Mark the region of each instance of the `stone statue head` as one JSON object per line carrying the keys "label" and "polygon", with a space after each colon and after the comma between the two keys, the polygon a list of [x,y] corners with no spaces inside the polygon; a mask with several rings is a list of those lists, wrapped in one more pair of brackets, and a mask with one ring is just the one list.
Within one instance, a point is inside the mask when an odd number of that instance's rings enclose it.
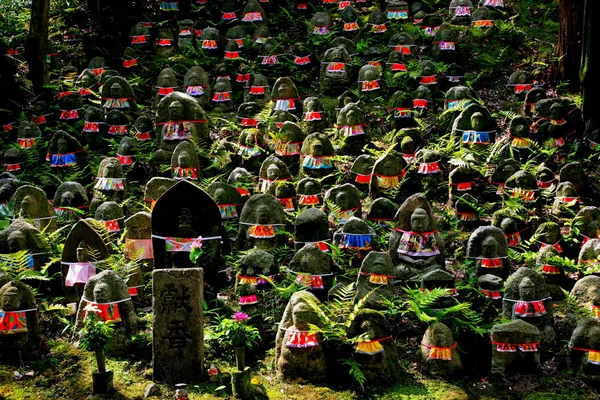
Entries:
{"label": "stone statue head", "polygon": [[527,277],[524,277],[519,284],[519,294],[520,300],[527,301],[531,301],[536,300],[536,293],[535,286],[532,280]]}
{"label": "stone statue head", "polygon": [[89,255],[86,242],[85,241],[81,241],[78,246],[76,250],[76,255],[78,263],[79,262],[85,262],[89,261]]}
{"label": "stone statue head", "polygon": [[495,257],[498,253],[498,244],[495,238],[490,236],[491,237],[486,238],[482,243],[482,249],[481,249],[483,257],[487,258],[491,258]]}
{"label": "stone statue head", "polygon": [[426,232],[429,226],[429,217],[427,213],[424,209],[420,208],[416,208],[413,212],[411,216],[411,226],[413,231],[419,233]]}
{"label": "stone statue head", "polygon": [[113,99],[114,98],[122,98],[123,96],[123,90],[121,85],[117,82],[116,82],[112,84],[110,88],[110,93]]}

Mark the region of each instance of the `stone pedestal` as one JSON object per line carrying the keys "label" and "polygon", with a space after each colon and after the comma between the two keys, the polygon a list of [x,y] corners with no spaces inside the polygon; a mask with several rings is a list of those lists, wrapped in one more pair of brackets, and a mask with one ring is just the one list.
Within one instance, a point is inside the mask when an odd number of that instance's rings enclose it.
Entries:
{"label": "stone pedestal", "polygon": [[251,382],[251,370],[248,366],[242,371],[233,370],[231,378],[232,386],[232,390],[234,397],[244,400],[249,400],[254,398],[253,394],[253,390]]}
{"label": "stone pedestal", "polygon": [[95,394],[105,394],[109,393],[113,391],[113,371],[108,370],[104,372],[94,371],[92,374],[92,382],[93,380],[92,393]]}
{"label": "stone pedestal", "polygon": [[155,270],[153,274],[153,313],[154,317],[153,332],[153,380],[173,384],[179,382],[189,382],[198,381],[203,373],[203,270],[199,268]]}

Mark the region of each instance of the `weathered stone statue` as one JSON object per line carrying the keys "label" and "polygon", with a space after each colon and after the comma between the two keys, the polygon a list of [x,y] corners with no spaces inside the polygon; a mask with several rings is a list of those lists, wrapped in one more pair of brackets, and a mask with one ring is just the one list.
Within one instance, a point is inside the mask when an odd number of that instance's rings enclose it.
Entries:
{"label": "weathered stone statue", "polygon": [[331,142],[327,136],[321,133],[312,133],[305,138],[301,148],[302,158],[301,162],[303,174],[309,177],[316,178],[321,178],[330,174],[334,171],[333,156],[335,155],[335,151]]}
{"label": "weathered stone statue", "polygon": [[229,220],[239,218],[243,204],[243,200],[241,194],[237,191],[236,187],[227,183],[219,182],[213,182],[206,190],[209,195],[213,198],[219,209],[223,220]]}
{"label": "weathered stone statue", "polygon": [[48,201],[46,194],[42,189],[29,185],[25,185],[20,187],[15,191],[10,200],[13,206],[13,215],[17,218],[23,218],[27,220],[40,231],[49,233],[55,231],[57,228],[55,211],[52,206]]}
{"label": "weathered stone statue", "polygon": [[277,349],[276,354],[276,365],[277,371],[284,380],[291,381],[303,380],[313,383],[318,383],[326,380],[326,367],[325,356],[320,343],[320,334],[310,333],[309,324],[320,326],[321,322],[316,308],[320,301],[308,292],[297,292],[291,297],[280,324],[276,342]]}
{"label": "weathered stone statue", "polygon": [[355,103],[350,103],[343,107],[339,112],[336,123],[337,131],[337,139],[343,141],[338,153],[342,155],[360,155],[363,151],[363,147],[370,143],[369,129],[365,119],[364,111]]}
{"label": "weathered stone statue", "polygon": [[397,226],[390,235],[389,249],[391,257],[397,267],[396,277],[403,280],[417,280],[423,275],[436,269],[444,269],[444,243],[435,226],[429,202],[424,194],[419,193],[408,197],[398,210],[396,216]]}
{"label": "weathered stone statue", "polygon": [[[385,252],[370,251],[363,260],[356,283],[356,290],[355,303],[363,301],[366,308],[382,310],[386,307],[381,303],[382,299],[392,299],[394,292],[392,285],[395,278],[395,269],[391,257]],[[371,293],[374,289],[378,289],[372,293]]]}
{"label": "weathered stone statue", "polygon": [[321,131],[329,126],[328,116],[324,109],[324,107],[319,98],[315,97],[308,97],[303,101],[303,105],[304,113],[302,119],[306,128],[306,132],[313,133]]}
{"label": "weathered stone statue", "polygon": [[347,183],[333,187],[326,192],[324,198],[325,203],[330,202],[339,209],[329,210],[329,222],[334,226],[343,224],[347,222],[349,218],[353,216],[362,217],[362,211],[361,196],[359,190],[352,184]]}
{"label": "weathered stone statue", "polygon": [[274,108],[275,111],[288,111],[295,115],[300,116],[302,115],[302,104],[296,86],[290,77],[279,77],[273,86],[271,97],[275,103]]}
{"label": "weathered stone statue", "polygon": [[353,78],[351,67],[351,59],[348,50],[343,46],[337,46],[326,51],[323,57],[320,69],[320,79],[319,79],[321,91],[324,94],[334,94],[342,92],[346,86],[348,86]]}
{"label": "weathered stone statue", "polygon": [[421,342],[420,350],[418,354],[419,358],[419,366],[422,371],[433,376],[445,377],[457,374],[462,371],[463,367],[461,359],[457,349],[457,342],[454,340],[452,332],[446,325],[440,322],[435,322],[426,331]]}
{"label": "weathered stone statue", "polygon": [[316,179],[312,178],[305,178],[300,180],[297,184],[296,188],[296,192],[298,196],[298,203],[300,207],[315,207],[319,206],[322,202],[322,190],[320,182]]}
{"label": "weathered stone statue", "polygon": [[174,92],[165,96],[160,102],[156,114],[156,131],[158,138],[160,148],[155,152],[153,158],[156,163],[165,164],[170,163],[172,153],[181,140],[190,140],[202,147],[210,147],[212,140],[210,139],[208,121],[204,110],[192,96],[178,92]]}
{"label": "weathered stone statue", "polygon": [[503,301],[503,314],[506,318],[517,319],[522,319],[530,323],[540,329],[542,342],[546,345],[551,345],[555,339],[555,334],[552,324],[553,304],[544,277],[533,269],[525,267],[522,267],[509,277],[506,283]]}
{"label": "weathered stone statue", "polygon": [[197,152],[193,144],[187,141],[180,142],[173,152],[171,160],[171,166],[173,177],[176,179],[181,179],[198,180],[200,173],[200,166]]}
{"label": "weathered stone statue", "polygon": [[100,318],[106,322],[110,322],[114,324],[112,334],[108,346],[108,350],[115,353],[124,350],[132,336],[136,334],[137,330],[137,316],[130,296],[128,287],[124,280],[111,270],[105,270],[90,278],[83,289],[83,295],[79,304],[76,326],[80,328],[83,327],[84,320],[89,313],[96,312]]}
{"label": "weathered stone statue", "polygon": [[90,203],[90,211],[94,213],[96,209],[103,201],[110,200],[120,202],[125,201],[126,187],[126,181],[123,169],[118,159],[113,157],[107,157],[101,161],[98,171],[96,179],[94,183],[94,195]]}
{"label": "weathered stone statue", "polygon": [[467,258],[475,259],[476,265],[476,272],[478,276],[491,274],[505,279],[509,276],[510,262],[508,258],[508,244],[503,232],[500,228],[493,226],[483,226],[476,229],[470,236],[467,247]]}
{"label": "weathered stone statue", "polygon": [[249,249],[255,247],[262,250],[269,250],[283,243],[283,236],[276,234],[285,228],[285,214],[281,203],[273,196],[269,194],[256,194],[248,199],[243,208],[240,217],[240,225],[237,242],[240,249]]}
{"label": "weathered stone statue", "polygon": [[540,360],[539,347],[541,339],[540,330],[533,325],[521,320],[515,320],[511,322],[496,325],[491,329],[492,343],[492,373],[502,375],[518,373],[531,374],[539,372],[540,366]]}
{"label": "weathered stone statue", "polygon": [[372,171],[372,176],[370,186],[370,197],[375,198],[382,196],[394,198],[397,196],[391,196],[386,193],[386,191],[399,188],[400,184],[405,172],[406,162],[397,152],[393,151],[382,156],[375,161]]}
{"label": "weathered stone statue", "polygon": [[199,66],[192,66],[187,71],[184,77],[184,87],[185,93],[197,99],[203,108],[206,108],[210,103],[211,97],[211,88],[210,88],[208,76],[203,68]]}
{"label": "weathered stone statue", "polygon": [[383,385],[394,384],[398,371],[398,356],[396,347],[394,343],[391,330],[385,316],[381,312],[366,308],[360,310],[356,315],[349,327],[347,335],[350,338],[355,338],[362,334],[363,338],[358,341],[354,354],[354,358],[361,364],[361,368],[367,380],[378,385]]}
{"label": "weathered stone statue", "polygon": [[286,164],[278,158],[272,155],[265,159],[262,164],[259,172],[260,186],[260,192],[266,193],[272,183],[279,181],[291,181],[292,177]]}
{"label": "weathered stone statue", "polygon": [[19,281],[12,281],[0,275],[0,310],[2,310],[2,318],[0,318],[0,353],[3,363],[17,365],[25,360],[31,360],[40,355],[43,340],[35,296],[29,286]]}

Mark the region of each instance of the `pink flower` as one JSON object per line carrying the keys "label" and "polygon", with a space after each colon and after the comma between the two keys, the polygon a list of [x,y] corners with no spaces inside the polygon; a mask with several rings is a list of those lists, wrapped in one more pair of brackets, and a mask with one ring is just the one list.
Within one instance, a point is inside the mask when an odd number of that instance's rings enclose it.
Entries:
{"label": "pink flower", "polygon": [[241,312],[237,312],[233,315],[233,319],[239,322],[241,322],[249,319],[249,316],[246,314]]}
{"label": "pink flower", "polygon": [[200,249],[202,246],[202,236],[200,236],[192,243],[191,247],[194,248]]}

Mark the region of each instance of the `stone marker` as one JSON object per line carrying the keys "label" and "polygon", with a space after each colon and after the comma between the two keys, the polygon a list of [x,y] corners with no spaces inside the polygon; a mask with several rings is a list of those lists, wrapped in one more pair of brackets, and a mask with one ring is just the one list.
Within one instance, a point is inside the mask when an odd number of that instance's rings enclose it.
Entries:
{"label": "stone marker", "polygon": [[203,270],[199,268],[186,268],[182,269],[158,270],[153,271],[153,314],[154,318],[153,331],[153,380],[173,384],[177,382],[189,382],[199,380],[203,370]]}

